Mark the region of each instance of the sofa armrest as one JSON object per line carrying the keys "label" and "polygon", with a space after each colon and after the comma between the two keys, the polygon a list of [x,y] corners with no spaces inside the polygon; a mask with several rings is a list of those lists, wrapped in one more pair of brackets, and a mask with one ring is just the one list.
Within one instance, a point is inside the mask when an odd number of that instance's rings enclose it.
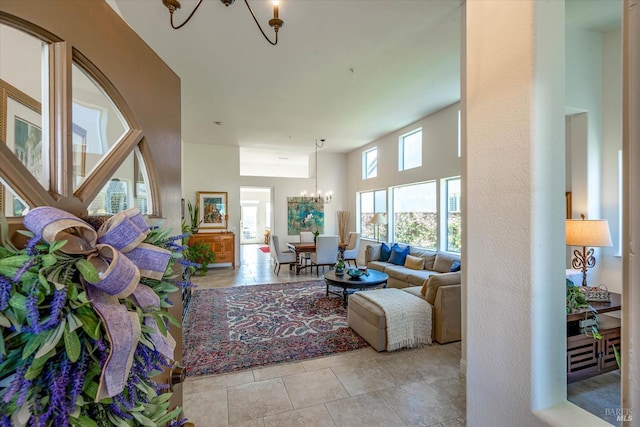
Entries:
{"label": "sofa armrest", "polygon": [[438,289],[443,286],[458,285],[461,283],[461,272],[448,272],[450,273],[434,274],[428,277],[425,281],[422,288],[422,293],[430,304],[434,305]]}
{"label": "sofa armrest", "polygon": [[433,337],[435,341],[442,344],[461,340],[461,285],[448,285],[446,286],[440,286],[437,291],[433,308]]}
{"label": "sofa armrest", "polygon": [[365,265],[366,265],[371,261],[375,261],[380,259],[381,243],[376,243],[378,244],[370,244],[366,246],[365,251]]}

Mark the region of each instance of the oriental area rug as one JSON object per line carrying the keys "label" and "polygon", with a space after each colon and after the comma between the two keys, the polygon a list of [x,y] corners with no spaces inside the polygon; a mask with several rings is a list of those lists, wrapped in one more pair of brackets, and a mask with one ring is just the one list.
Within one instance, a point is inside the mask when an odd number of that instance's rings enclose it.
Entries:
{"label": "oriental area rug", "polygon": [[229,288],[195,290],[183,324],[183,361],[188,376],[219,374],[285,362],[298,361],[368,347],[368,343],[348,327],[345,310],[340,297],[333,295],[325,296],[325,285],[323,281],[314,281],[248,286]]}

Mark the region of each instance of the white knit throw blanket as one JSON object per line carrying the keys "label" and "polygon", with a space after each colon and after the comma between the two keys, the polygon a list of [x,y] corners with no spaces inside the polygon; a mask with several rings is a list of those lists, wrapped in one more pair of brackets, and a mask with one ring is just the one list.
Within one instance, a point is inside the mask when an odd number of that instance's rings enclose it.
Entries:
{"label": "white knit throw blanket", "polygon": [[410,348],[432,343],[431,335],[432,325],[432,306],[422,299],[396,288],[387,288],[380,290],[358,292],[359,295],[378,305],[385,312],[387,335],[387,352],[403,348]]}

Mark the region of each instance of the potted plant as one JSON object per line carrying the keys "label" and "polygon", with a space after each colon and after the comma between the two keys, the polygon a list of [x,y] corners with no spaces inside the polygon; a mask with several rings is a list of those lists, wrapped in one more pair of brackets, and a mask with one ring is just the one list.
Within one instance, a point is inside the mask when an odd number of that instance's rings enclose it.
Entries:
{"label": "potted plant", "polygon": [[194,269],[195,271],[199,270],[200,275],[203,276],[208,272],[208,265],[215,262],[215,254],[209,245],[201,241],[197,241],[187,246],[183,253],[186,260],[199,264]]}
{"label": "potted plant", "polygon": [[199,217],[199,208],[196,204],[195,206],[189,201],[187,201],[187,205],[189,214],[189,224],[191,228],[191,234],[197,234],[199,228],[199,224],[203,221]]}

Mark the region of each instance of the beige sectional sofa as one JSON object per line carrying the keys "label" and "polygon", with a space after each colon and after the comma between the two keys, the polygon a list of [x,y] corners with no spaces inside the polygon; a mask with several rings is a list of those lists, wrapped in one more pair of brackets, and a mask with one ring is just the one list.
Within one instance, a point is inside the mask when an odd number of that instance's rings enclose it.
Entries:
{"label": "beige sectional sofa", "polygon": [[[432,339],[442,344],[461,340],[461,271],[450,271],[455,261],[460,262],[460,258],[454,254],[411,248],[409,253],[412,257],[425,259],[422,269],[416,268],[421,264],[414,259],[402,266],[379,260],[381,244],[370,244],[364,250],[367,267],[389,274],[388,286],[398,288],[423,300],[432,306]],[[374,304],[363,298],[359,298],[356,293],[349,298],[349,325],[379,351],[386,349],[386,326],[384,312]]]}
{"label": "beige sectional sofa", "polygon": [[[454,262],[460,263],[460,257],[453,254],[422,249],[410,248],[409,256],[424,260],[423,264],[417,263],[406,262],[402,265],[397,265],[387,261],[380,261],[382,243],[367,245],[365,251],[365,262],[367,267],[376,270],[384,272],[389,275],[388,287],[403,288],[423,285],[426,279],[433,275],[449,273]],[[406,245],[399,244],[402,249]]]}

